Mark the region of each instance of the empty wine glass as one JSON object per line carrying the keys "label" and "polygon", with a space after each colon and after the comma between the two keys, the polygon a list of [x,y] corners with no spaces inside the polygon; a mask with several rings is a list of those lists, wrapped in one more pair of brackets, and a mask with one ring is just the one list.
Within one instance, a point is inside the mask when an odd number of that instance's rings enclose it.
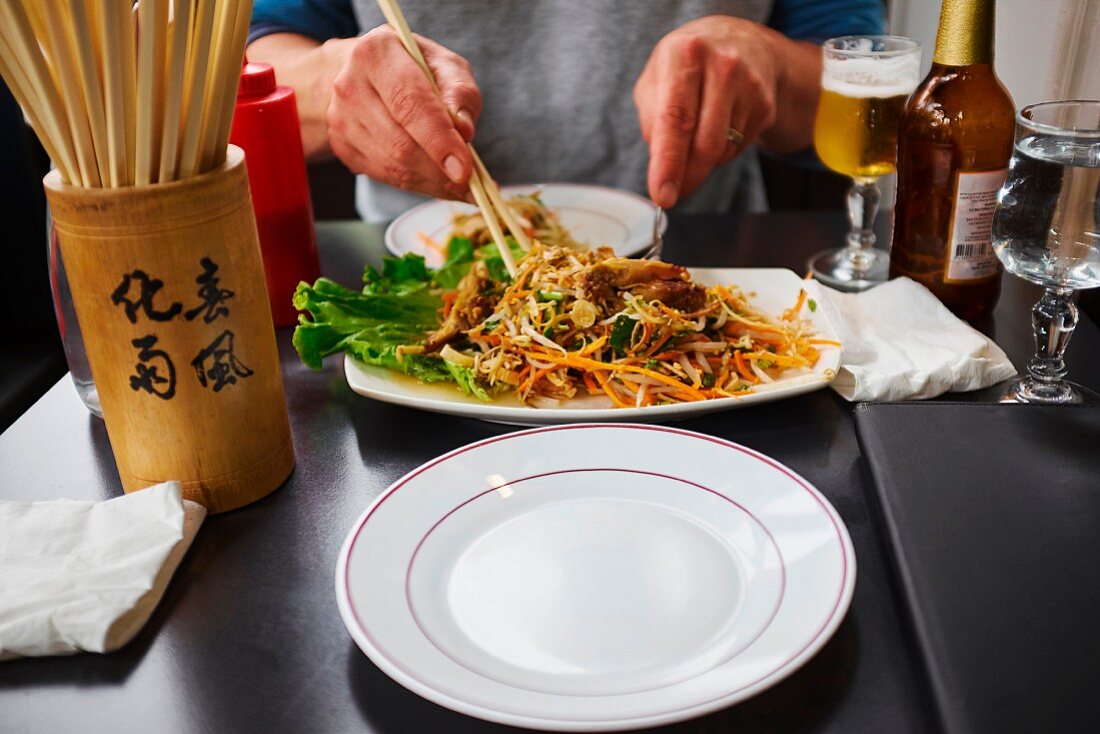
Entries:
{"label": "empty wine glass", "polygon": [[1026,107],[1017,115],[1014,151],[1006,181],[1000,192],[992,230],[994,249],[1007,271],[1044,287],[1046,291],[1031,312],[1037,352],[1028,365],[1028,375],[1016,381],[1002,399],[1006,402],[1037,403],[1078,403],[1097,394],[1063,379],[1067,372],[1063,356],[1079,316],[1072,297],[1075,290],[1100,286],[1100,101],[1073,100],[1041,103]]}

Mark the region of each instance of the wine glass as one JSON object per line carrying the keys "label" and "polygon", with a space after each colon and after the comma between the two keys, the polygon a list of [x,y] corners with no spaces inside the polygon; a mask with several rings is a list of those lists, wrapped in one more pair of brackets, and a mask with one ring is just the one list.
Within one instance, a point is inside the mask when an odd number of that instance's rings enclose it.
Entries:
{"label": "wine glass", "polygon": [[1000,192],[992,227],[993,247],[1008,272],[1045,287],[1045,292],[1031,312],[1037,352],[1028,365],[1028,375],[1014,382],[1003,398],[1004,402],[1035,403],[1078,403],[1097,394],[1063,379],[1067,372],[1063,356],[1078,319],[1078,309],[1071,299],[1075,290],[1100,286],[1100,101],[1075,100],[1040,103],[1026,107],[1017,115],[1014,150],[1006,181]]}
{"label": "wine glass", "polygon": [[846,247],[819,253],[808,262],[815,277],[829,285],[846,290],[862,290],[887,280],[888,253],[874,249],[875,235],[872,229],[880,198],[877,179],[895,171],[899,127],[907,99],[919,83],[921,48],[917,42],[903,37],[870,35],[833,38],[825,41],[821,94],[815,119],[814,142],[818,156],[827,167],[854,180],[847,199],[850,228]]}

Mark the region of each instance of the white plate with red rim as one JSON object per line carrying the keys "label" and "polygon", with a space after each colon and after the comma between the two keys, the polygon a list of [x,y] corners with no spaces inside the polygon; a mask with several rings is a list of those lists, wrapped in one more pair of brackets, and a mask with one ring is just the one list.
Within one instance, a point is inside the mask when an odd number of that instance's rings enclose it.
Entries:
{"label": "white plate with red rim", "polygon": [[856,566],[849,534],[835,510],[814,487],[782,464],[744,447],[708,436],[672,428],[631,424],[578,424],[527,430],[469,444],[413,470],[376,499],[353,526],[340,552],[335,578],[339,613],[356,643],[385,673],[417,694],[453,710],[494,722],[555,731],[615,731],[672,723],[722,709],[757,694],[793,673],[823,646],[844,619],[854,589]]}
{"label": "white plate with red rim", "polygon": [[[819,346],[820,358],[810,370],[786,370],[773,384],[759,385],[753,391],[737,397],[632,408],[615,408],[606,395],[580,396],[555,406],[536,408],[522,405],[513,393],[504,393],[487,402],[462,393],[453,383],[425,384],[403,374],[382,368],[364,365],[351,358],[345,358],[345,377],[354,392],[378,400],[428,411],[519,425],[551,425],[580,422],[607,421],[659,422],[684,420],[712,412],[740,408],[795,396],[823,388],[834,379],[841,364],[842,348],[825,344]],[[721,269],[717,268],[690,268],[695,281],[707,285],[737,285],[750,294],[753,305],[765,313],[776,317],[796,303],[805,282],[791,270],[772,268]],[[839,339],[832,325],[827,302],[815,301],[812,309],[804,307],[801,315],[812,324],[816,338],[835,341]]]}
{"label": "white plate with red rim", "polygon": [[[610,246],[618,256],[637,256],[647,252],[652,244],[653,228],[656,207],[649,199],[634,193],[604,186],[588,184],[546,183],[508,185],[500,188],[505,198],[539,191],[543,204],[558,214],[560,221],[576,240],[594,246]],[[384,243],[389,252],[399,257],[411,252],[425,257],[428,267],[440,267],[445,259],[445,248],[452,230],[452,219],[456,214],[477,213],[476,207],[467,203],[435,199],[412,208],[397,217],[384,232]],[[663,214],[659,229],[663,233],[668,223]],[[439,247],[431,247],[425,241],[426,237]]]}

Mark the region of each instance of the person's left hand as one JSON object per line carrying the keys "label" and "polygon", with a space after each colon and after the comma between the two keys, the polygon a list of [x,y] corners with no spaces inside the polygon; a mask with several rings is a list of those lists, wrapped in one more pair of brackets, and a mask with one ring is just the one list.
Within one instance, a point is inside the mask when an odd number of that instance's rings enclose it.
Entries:
{"label": "person's left hand", "polygon": [[[694,191],[714,168],[729,161],[750,145],[775,122],[780,66],[774,31],[748,20],[717,15],[692,20],[663,37],[655,47],[634,88],[634,100],[639,112],[641,131],[651,150],[647,184],[652,199],[661,207],[672,207],[680,197]],[[735,144],[729,140],[731,128],[744,136]]]}

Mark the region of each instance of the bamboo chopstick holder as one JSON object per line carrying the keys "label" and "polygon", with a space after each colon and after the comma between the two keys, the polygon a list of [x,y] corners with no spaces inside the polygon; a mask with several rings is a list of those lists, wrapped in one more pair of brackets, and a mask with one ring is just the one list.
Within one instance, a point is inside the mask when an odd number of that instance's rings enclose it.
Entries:
{"label": "bamboo chopstick holder", "polygon": [[[243,153],[233,147],[220,169],[179,181],[114,189],[81,188],[62,185],[55,174],[47,175],[45,185],[89,359],[102,405],[105,423],[124,490],[130,492],[170,479],[181,481],[185,498],[200,502],[211,512],[227,511],[254,501],[274,491],[293,469],[294,456],[280,367]],[[157,286],[152,296],[145,289],[152,278]]]}
{"label": "bamboo chopstick holder", "polygon": [[294,455],[243,151],[227,147],[252,0],[139,0],[136,6],[131,0],[0,0],[0,71],[57,168],[43,181],[119,473],[127,492],[167,479],[181,479],[185,494],[217,512],[247,504],[276,489],[294,466]]}

